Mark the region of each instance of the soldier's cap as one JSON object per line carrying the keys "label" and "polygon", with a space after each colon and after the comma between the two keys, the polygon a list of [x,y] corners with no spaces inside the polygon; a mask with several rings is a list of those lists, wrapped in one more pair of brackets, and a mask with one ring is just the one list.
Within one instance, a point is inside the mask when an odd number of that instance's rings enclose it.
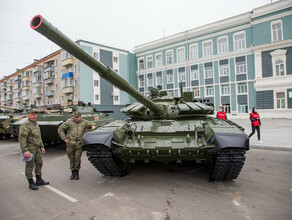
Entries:
{"label": "soldier's cap", "polygon": [[74,116],[76,116],[80,117],[81,115],[81,113],[76,111],[74,112]]}
{"label": "soldier's cap", "polygon": [[37,109],[33,108],[29,110],[28,113],[38,113],[40,111]]}
{"label": "soldier's cap", "polygon": [[33,155],[30,151],[30,157],[29,158],[25,158],[25,156],[23,152],[21,155],[21,160],[24,162],[28,162],[32,160],[33,156]]}

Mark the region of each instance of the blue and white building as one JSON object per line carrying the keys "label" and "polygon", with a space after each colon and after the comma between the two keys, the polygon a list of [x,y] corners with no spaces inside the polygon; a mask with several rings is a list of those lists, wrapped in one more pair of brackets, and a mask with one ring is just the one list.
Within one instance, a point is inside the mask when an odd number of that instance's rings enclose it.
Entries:
{"label": "blue and white building", "polygon": [[167,90],[169,94],[179,95],[179,86],[181,81],[185,91],[193,91],[195,98],[208,98],[213,101],[217,110],[221,104],[229,114],[236,115],[247,113],[255,106],[269,114],[272,112],[290,114],[292,109],[292,55],[292,0],[282,0],[253,10],[249,12],[196,28],[134,47],[137,60],[138,91],[145,94],[153,87],[161,85],[163,90]]}

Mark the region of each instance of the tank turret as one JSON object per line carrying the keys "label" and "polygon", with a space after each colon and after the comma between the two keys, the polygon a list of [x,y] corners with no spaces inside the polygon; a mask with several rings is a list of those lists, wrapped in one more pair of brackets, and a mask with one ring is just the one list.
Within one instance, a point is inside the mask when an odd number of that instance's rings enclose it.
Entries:
{"label": "tank turret", "polygon": [[[78,59],[90,67],[95,71],[103,78],[116,87],[126,92],[138,101],[123,108],[121,111],[130,117],[131,119],[119,120],[108,123],[91,132],[87,132],[83,137],[83,146],[87,151],[87,155],[89,160],[101,174],[108,176],[122,176],[126,174],[131,164],[137,161],[143,161],[148,164],[151,161],[158,161],[162,163],[192,161],[197,164],[206,164],[210,169],[210,180],[231,180],[237,178],[244,164],[246,150],[249,150],[249,140],[242,127],[230,121],[218,119],[206,115],[213,114],[214,110],[212,106],[205,100],[197,101],[180,97],[168,97],[165,92],[154,89],[150,91],[149,98],[140,93],[125,80],[111,69],[96,60],[53,26],[41,16],[37,15],[31,20],[31,28],[39,32]],[[180,96],[184,96],[182,92]]]}

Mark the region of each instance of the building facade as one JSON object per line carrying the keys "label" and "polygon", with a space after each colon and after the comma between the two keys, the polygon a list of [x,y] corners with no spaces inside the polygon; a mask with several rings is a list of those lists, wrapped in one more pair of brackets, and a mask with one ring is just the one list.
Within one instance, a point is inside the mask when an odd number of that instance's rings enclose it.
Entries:
{"label": "building facade", "polygon": [[[75,105],[80,101],[97,105],[104,109],[110,110],[115,106],[124,105],[132,101],[129,95],[114,87],[104,80],[100,78],[98,74],[64,50],[60,50],[39,60],[35,60],[35,62],[11,75],[6,77],[0,81],[1,85],[0,92],[0,105],[18,108],[33,105],[40,107],[45,106],[48,108],[58,108],[67,105],[67,101],[71,99]],[[119,74],[133,85],[137,82],[135,73],[135,69],[131,68],[135,62],[135,56],[127,51],[93,43],[86,41],[80,40],[76,43],[99,61],[111,67]]]}
{"label": "building facade", "polygon": [[267,5],[246,13],[177,34],[135,47],[134,51],[137,57],[137,66],[138,88],[141,93],[148,93],[151,88],[159,85],[171,95],[179,96],[180,83],[185,91],[193,91],[195,98],[208,98],[214,103],[217,110],[221,105],[228,114],[236,115],[248,113],[255,106],[264,110],[268,113],[281,111],[286,114],[291,114],[292,96],[291,44],[292,40],[292,0],[284,0]]}

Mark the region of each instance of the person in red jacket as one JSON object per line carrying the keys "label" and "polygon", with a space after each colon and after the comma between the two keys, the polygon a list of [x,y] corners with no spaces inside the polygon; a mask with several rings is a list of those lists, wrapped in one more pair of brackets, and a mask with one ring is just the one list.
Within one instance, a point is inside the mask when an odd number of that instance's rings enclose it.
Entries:
{"label": "person in red jacket", "polygon": [[219,110],[217,113],[217,117],[218,119],[227,120],[227,116],[225,111],[223,111],[223,107],[221,106],[220,105]]}
{"label": "person in red jacket", "polygon": [[250,112],[250,117],[252,129],[252,132],[250,133],[249,138],[255,133],[255,130],[257,130],[257,135],[259,143],[263,143],[260,139],[260,129],[261,123],[259,113],[257,111],[257,107],[253,107],[252,112],[251,114]]}

